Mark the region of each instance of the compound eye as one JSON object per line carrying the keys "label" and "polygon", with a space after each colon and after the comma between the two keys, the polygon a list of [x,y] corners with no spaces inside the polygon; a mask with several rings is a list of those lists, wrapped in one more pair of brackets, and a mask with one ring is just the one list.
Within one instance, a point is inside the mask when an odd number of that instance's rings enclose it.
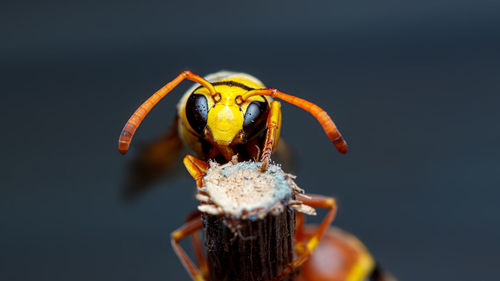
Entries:
{"label": "compound eye", "polygon": [[196,133],[202,136],[205,127],[207,123],[208,109],[207,98],[203,95],[195,94],[191,94],[187,101],[185,108],[186,116],[189,123]]}
{"label": "compound eye", "polygon": [[249,139],[258,133],[265,129],[267,117],[269,112],[269,107],[267,102],[262,102],[254,101],[248,105],[244,118],[243,128]]}

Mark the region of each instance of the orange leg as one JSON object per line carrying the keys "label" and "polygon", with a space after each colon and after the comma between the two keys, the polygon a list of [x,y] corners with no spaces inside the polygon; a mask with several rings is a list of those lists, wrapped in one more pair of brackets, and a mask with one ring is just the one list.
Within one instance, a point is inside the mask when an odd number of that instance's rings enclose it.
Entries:
{"label": "orange leg", "polygon": [[295,237],[295,241],[299,242],[296,244],[302,244],[302,242],[304,235],[304,231],[305,215],[306,214],[302,213],[297,212],[296,217],[296,222]]}
{"label": "orange leg", "polygon": [[202,222],[201,217],[194,217],[184,225],[175,231],[171,235],[171,243],[174,250],[181,262],[194,281],[203,281],[205,280],[203,276],[202,271],[197,267],[194,264],[186,253],[181,247],[179,243],[182,239],[200,230],[203,226]]}
{"label": "orange leg", "polygon": [[206,172],[210,166],[207,162],[200,160],[191,155],[186,155],[183,161],[186,168],[195,181],[198,187],[202,187],[203,185],[203,178],[206,173]]}
{"label": "orange leg", "polygon": [[271,96],[271,97],[280,99],[289,103],[297,106],[303,109],[308,112],[316,118],[321,125],[324,131],[337,149],[341,153],[346,154],[348,149],[347,144],[341,135],[336,126],[332,120],[326,112],[321,108],[315,104],[303,99],[290,95],[284,93],[272,88],[266,89],[258,89],[249,91],[240,98],[244,101],[248,99],[249,97],[259,95]]}
{"label": "orange leg", "polygon": [[266,125],[267,131],[266,137],[263,148],[261,156],[261,160],[262,164],[261,169],[262,171],[266,171],[268,167],[270,160],[271,154],[276,145],[276,141],[278,137],[279,129],[281,125],[281,104],[277,101],[272,101],[270,111],[268,116]]}
{"label": "orange leg", "polygon": [[138,127],[146,116],[155,105],[165,96],[180,83],[185,79],[187,79],[198,83],[207,88],[212,96],[216,96],[216,91],[212,84],[203,78],[189,71],[184,71],[173,80],[164,86],[155,93],[138,108],[130,118],[124,127],[121,133],[119,140],[119,150],[121,154],[125,154],[128,150],[132,139],[134,134]]}
{"label": "orange leg", "polygon": [[[208,266],[206,257],[203,250],[202,244],[201,233],[200,231],[195,231],[191,236],[191,240],[196,260],[203,276],[206,276],[208,273]],[[202,216],[200,211],[196,210],[186,217],[186,223],[194,219],[198,219]]]}
{"label": "orange leg", "polygon": [[[334,198],[321,196],[322,195],[312,195],[308,194],[308,198],[304,196],[298,195],[297,200],[303,201],[303,203],[312,207],[328,209],[329,211],[325,218],[316,231],[305,244],[301,240],[296,243],[299,249],[299,255],[297,259],[288,265],[288,266],[280,275],[270,281],[278,281],[282,279],[298,267],[302,265],[316,248],[321,238],[326,230],[332,222],[336,214],[337,208],[336,202]],[[302,225],[303,221],[299,223]]]}

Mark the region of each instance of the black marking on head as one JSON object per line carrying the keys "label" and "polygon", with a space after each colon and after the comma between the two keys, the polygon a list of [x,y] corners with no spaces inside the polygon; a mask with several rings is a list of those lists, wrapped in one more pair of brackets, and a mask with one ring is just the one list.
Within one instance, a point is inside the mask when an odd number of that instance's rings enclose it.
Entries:
{"label": "black marking on head", "polygon": [[[254,90],[254,88],[248,86],[241,83],[229,80],[227,81],[222,81],[211,83],[214,86],[225,85],[231,87],[238,87],[247,91]],[[202,86],[198,86],[193,92],[197,91],[199,89],[204,87]]]}
{"label": "black marking on head", "polygon": [[226,85],[232,87],[238,87],[243,89],[247,91],[253,90],[255,89],[241,83],[229,80],[227,81],[223,81],[212,83],[213,86],[224,85]]}
{"label": "black marking on head", "polygon": [[247,134],[247,138],[250,139],[266,128],[266,123],[270,108],[267,102],[252,101],[248,106],[245,113],[243,127],[244,132]]}
{"label": "black marking on head", "polygon": [[186,116],[189,123],[196,133],[203,135],[204,128],[207,124],[208,112],[208,105],[206,97],[203,95],[195,94],[191,94],[188,99],[185,106]]}

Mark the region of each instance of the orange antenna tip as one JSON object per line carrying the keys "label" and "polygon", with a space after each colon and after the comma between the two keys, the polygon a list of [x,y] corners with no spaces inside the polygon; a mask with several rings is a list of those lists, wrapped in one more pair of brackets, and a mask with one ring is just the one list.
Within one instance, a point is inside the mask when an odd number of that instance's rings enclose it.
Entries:
{"label": "orange antenna tip", "polygon": [[128,150],[128,145],[126,148],[121,146],[123,145],[121,144],[119,144],[119,150],[120,154],[124,155],[126,154]]}
{"label": "orange antenna tip", "polygon": [[342,136],[341,136],[336,139],[332,141],[332,142],[336,148],[340,153],[345,154],[348,152],[348,147],[346,142],[343,138]]}
{"label": "orange antenna tip", "polygon": [[123,155],[125,155],[127,152],[129,148],[130,143],[125,141],[119,140],[118,149],[119,147],[119,152]]}
{"label": "orange antenna tip", "polygon": [[126,154],[128,150],[134,133],[136,129],[137,128],[132,125],[128,123],[124,126],[124,127],[120,135],[120,136],[118,144],[119,151],[122,155]]}

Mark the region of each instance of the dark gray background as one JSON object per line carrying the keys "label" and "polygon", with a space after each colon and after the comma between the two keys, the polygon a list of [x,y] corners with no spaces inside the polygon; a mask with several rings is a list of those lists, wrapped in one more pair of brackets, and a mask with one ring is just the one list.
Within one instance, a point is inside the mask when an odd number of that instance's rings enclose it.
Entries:
{"label": "dark gray background", "polygon": [[[184,171],[180,177],[161,183],[134,203],[124,202],[120,190],[131,155],[122,158],[116,147],[120,129],[135,108],[161,86],[186,68],[202,75],[226,68],[251,73],[269,85],[318,103],[333,116],[350,145],[349,155],[338,155],[312,117],[290,105],[283,105],[283,135],[295,149],[299,162],[297,183],[308,191],[337,197],[341,206],[336,224],[360,236],[381,263],[402,280],[497,280],[500,246],[499,193],[500,181],[500,113],[500,6],[497,1],[425,1],[346,1],[342,2],[264,1],[233,2],[193,1],[179,3],[143,1],[139,4],[131,1],[31,2],[2,2],[0,10],[1,112],[0,280],[190,280],[169,245],[169,233],[183,222],[184,215],[195,207],[193,182]],[[185,83],[163,100],[142,125],[135,140],[147,141],[164,133],[175,113],[175,104],[190,83]]]}

